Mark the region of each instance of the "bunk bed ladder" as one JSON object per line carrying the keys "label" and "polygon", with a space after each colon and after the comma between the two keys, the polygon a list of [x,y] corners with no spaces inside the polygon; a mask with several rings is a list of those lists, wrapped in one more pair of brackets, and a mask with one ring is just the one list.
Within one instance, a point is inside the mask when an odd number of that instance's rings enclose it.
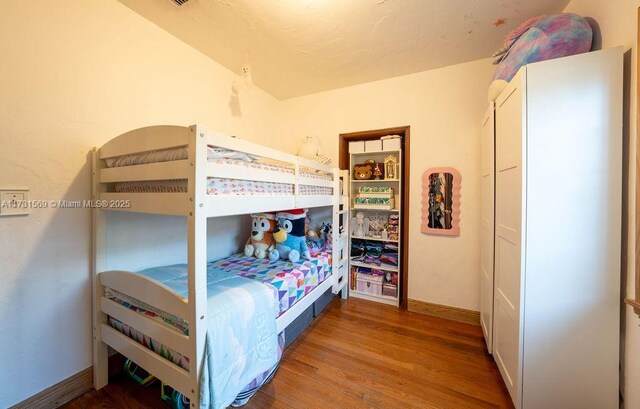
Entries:
{"label": "bunk bed ladder", "polygon": [[[348,242],[346,234],[349,230],[348,221],[348,214],[349,200],[346,188],[348,185],[349,171],[336,169],[334,173],[334,193],[338,191],[338,194],[334,194],[333,213],[333,218],[332,222],[333,230],[332,242],[333,252],[332,266],[333,278],[333,293],[336,294],[340,293],[343,299],[348,298],[348,290],[347,286],[348,280],[348,249],[345,247]],[[341,192],[341,178],[343,188]]]}

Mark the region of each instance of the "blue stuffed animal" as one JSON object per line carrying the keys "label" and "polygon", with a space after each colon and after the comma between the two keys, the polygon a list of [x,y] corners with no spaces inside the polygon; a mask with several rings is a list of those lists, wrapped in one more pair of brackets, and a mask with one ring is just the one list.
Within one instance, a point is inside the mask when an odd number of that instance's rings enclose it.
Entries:
{"label": "blue stuffed animal", "polygon": [[276,251],[273,255],[278,255],[281,259],[288,260],[292,262],[297,262],[301,256],[308,260],[312,259],[306,243],[305,234],[305,220],[306,212],[302,209],[295,209],[277,213],[276,217],[278,224],[274,232],[274,237],[276,241]]}

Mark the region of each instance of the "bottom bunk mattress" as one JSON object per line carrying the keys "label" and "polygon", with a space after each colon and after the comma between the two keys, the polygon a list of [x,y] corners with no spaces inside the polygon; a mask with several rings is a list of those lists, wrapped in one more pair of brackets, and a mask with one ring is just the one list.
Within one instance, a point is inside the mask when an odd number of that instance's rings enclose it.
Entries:
{"label": "bottom bunk mattress", "polygon": [[210,263],[210,266],[220,270],[236,274],[249,279],[256,280],[269,285],[278,301],[278,312],[280,316],[325,280],[331,273],[331,253],[322,250],[314,258],[296,263],[282,261],[284,260],[272,261],[265,259],[257,259],[253,257],[248,257],[241,253]]}
{"label": "bottom bunk mattress", "polygon": [[[311,260],[306,260],[301,263],[293,263],[280,260],[272,261],[247,257],[242,254],[234,255],[208,264],[207,269],[208,283],[215,274],[230,273],[243,278],[263,283],[273,294],[273,314],[278,316],[285,312],[331,275],[331,253],[321,252]],[[152,306],[107,287],[104,292],[106,297],[130,309],[162,323],[181,333],[188,335],[188,321],[167,313]],[[184,369],[188,369],[189,358],[167,347],[148,336],[114,318],[109,316],[107,321],[112,327]],[[163,284],[185,297],[187,293],[187,266],[183,264],[148,269],[138,272]],[[278,365],[276,365],[253,381],[238,396],[244,396],[244,401],[248,400],[247,391],[255,392],[262,383],[268,381]],[[278,361],[284,343],[283,334],[280,334],[278,342]]]}

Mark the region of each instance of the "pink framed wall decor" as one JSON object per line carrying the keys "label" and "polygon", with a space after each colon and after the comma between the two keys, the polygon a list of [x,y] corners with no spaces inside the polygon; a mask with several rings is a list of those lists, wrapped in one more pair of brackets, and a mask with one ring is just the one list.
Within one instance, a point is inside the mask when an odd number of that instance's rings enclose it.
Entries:
{"label": "pink framed wall decor", "polygon": [[461,175],[457,170],[451,167],[436,167],[427,169],[422,176],[422,209],[421,232],[427,234],[435,234],[453,236],[458,236],[460,233],[460,203]]}

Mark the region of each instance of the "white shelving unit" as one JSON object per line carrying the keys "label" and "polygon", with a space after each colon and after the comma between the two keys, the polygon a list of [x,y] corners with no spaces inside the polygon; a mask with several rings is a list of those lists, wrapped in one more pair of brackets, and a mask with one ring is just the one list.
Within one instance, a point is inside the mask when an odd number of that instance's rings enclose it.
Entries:
{"label": "white shelving unit", "polygon": [[[353,229],[349,232],[350,272],[349,294],[354,297],[366,299],[372,301],[398,306],[402,283],[400,271],[401,259],[401,243],[400,238],[402,234],[401,228],[402,190],[402,179],[397,177],[401,175],[402,163],[401,150],[380,150],[354,153],[350,148],[350,163],[351,177],[350,190],[351,206],[350,213],[352,221],[360,211],[372,222],[369,234],[362,236],[353,235]],[[397,247],[397,252],[393,252],[397,258],[398,265],[370,263],[355,259],[357,256],[351,253],[353,241],[362,241],[365,245],[369,243],[375,246],[384,246],[385,242]],[[394,156],[397,160],[397,173],[394,178],[382,178],[378,180],[357,180],[353,179],[355,165],[364,164],[366,160],[374,160],[383,170],[385,159],[389,156]],[[374,187],[389,187],[393,189],[393,208],[386,205],[357,205],[354,198],[358,197],[360,188],[369,186]],[[385,295],[382,291],[369,293],[358,290],[357,281],[357,273],[364,274],[374,272],[377,270],[384,276],[383,283],[388,291],[393,288],[392,283],[385,278],[390,273],[395,283],[395,296]],[[381,226],[389,223],[389,219],[391,215],[397,216],[397,237],[384,239],[380,233]],[[386,176],[386,169],[383,174]]]}

